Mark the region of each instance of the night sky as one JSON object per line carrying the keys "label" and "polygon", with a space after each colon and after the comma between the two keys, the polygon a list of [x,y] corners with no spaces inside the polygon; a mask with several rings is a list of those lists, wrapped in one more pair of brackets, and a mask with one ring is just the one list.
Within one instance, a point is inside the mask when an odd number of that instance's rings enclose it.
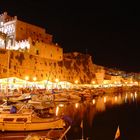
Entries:
{"label": "night sky", "polygon": [[138,3],[127,3],[123,3],[119,1],[114,2],[110,1],[98,1],[91,3],[86,3],[89,1],[78,1],[80,2],[73,1],[69,1],[65,0],[65,2],[60,0],[53,1],[53,0],[48,1],[48,0],[0,0],[0,13],[6,11],[12,16],[16,15],[19,19],[45,28],[47,32],[53,35],[54,39],[53,41],[61,45],[65,52],[71,52],[75,51],[85,53],[89,53],[93,58],[93,63],[111,68],[116,68],[130,72],[140,72],[140,18],[140,14],[139,7]]}

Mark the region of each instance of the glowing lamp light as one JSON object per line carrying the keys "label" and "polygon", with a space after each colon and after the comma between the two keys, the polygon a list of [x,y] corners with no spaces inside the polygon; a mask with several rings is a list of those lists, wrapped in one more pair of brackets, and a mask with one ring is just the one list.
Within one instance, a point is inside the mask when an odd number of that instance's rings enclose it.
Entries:
{"label": "glowing lamp light", "polygon": [[33,77],[33,81],[36,81],[38,79],[35,77]]}
{"label": "glowing lamp light", "polygon": [[55,79],[55,82],[59,82],[59,79]]}
{"label": "glowing lamp light", "polygon": [[92,84],[95,84],[95,81],[92,81]]}
{"label": "glowing lamp light", "polygon": [[29,76],[26,76],[25,79],[26,81],[29,80]]}
{"label": "glowing lamp light", "polygon": [[75,80],[75,84],[78,84],[78,80]]}
{"label": "glowing lamp light", "polygon": [[59,104],[59,107],[64,107],[64,104]]}

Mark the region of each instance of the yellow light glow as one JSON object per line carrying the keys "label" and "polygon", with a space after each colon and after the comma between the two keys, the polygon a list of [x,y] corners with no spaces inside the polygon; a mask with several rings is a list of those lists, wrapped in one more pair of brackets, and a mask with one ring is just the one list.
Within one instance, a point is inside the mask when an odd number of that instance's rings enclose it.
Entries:
{"label": "yellow light glow", "polygon": [[95,100],[94,98],[92,101],[92,102],[94,105],[96,101]]}
{"label": "yellow light glow", "polygon": [[137,85],[138,85],[138,82],[133,82]]}
{"label": "yellow light glow", "polygon": [[55,82],[59,82],[59,79],[55,79]]}
{"label": "yellow light glow", "polygon": [[58,116],[59,108],[57,105],[56,110],[56,116]]}
{"label": "yellow light glow", "polygon": [[78,108],[79,104],[77,103],[76,102],[75,107]]}
{"label": "yellow light glow", "polygon": [[119,99],[117,98],[119,97],[115,96],[115,102]]}
{"label": "yellow light glow", "polygon": [[29,80],[29,76],[27,76],[26,75],[25,80]]}
{"label": "yellow light glow", "polygon": [[78,80],[75,80],[75,84],[78,84]]}
{"label": "yellow light glow", "polygon": [[135,98],[137,98],[137,93],[135,91]]}
{"label": "yellow light glow", "polygon": [[38,79],[35,77],[33,77],[33,81],[36,81]]}
{"label": "yellow light glow", "polygon": [[104,97],[104,103],[106,103],[106,97]]}
{"label": "yellow light glow", "polygon": [[59,104],[59,107],[64,107],[64,104]]}
{"label": "yellow light glow", "polygon": [[126,100],[128,97],[127,93],[125,96]]}
{"label": "yellow light glow", "polygon": [[95,81],[92,81],[92,84],[95,84]]}

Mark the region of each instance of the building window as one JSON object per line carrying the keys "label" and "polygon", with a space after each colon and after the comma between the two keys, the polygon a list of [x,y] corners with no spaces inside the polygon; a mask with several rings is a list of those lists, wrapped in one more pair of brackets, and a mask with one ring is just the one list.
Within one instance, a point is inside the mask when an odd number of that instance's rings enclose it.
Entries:
{"label": "building window", "polygon": [[39,50],[36,50],[36,55],[39,55]]}

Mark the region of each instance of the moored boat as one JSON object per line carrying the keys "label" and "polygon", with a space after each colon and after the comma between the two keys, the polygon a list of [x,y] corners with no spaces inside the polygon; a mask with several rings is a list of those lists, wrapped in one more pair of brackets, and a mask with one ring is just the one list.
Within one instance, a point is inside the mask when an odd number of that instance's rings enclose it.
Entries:
{"label": "moored boat", "polygon": [[21,114],[15,113],[17,114],[0,114],[0,130],[3,131],[32,131],[41,130],[56,129],[60,129],[64,127],[65,123],[62,118],[55,117],[51,118],[40,118],[36,116],[33,116],[31,113],[27,114]]}

